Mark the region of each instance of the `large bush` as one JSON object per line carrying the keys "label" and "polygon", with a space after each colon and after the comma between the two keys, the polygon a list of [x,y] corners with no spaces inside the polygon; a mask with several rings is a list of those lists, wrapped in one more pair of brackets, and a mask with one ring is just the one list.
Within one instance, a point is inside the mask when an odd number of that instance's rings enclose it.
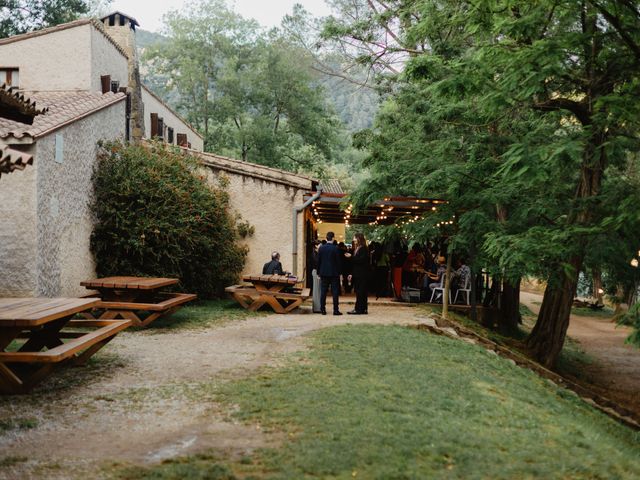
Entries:
{"label": "large bush", "polygon": [[246,258],[246,249],[237,244],[238,235],[235,220],[229,212],[229,197],[224,189],[210,187],[199,173],[196,158],[157,143],[137,146],[118,143],[106,143],[102,147],[97,168],[94,175],[95,199],[93,210],[97,219],[91,240],[91,247],[96,259],[98,276],[133,275],[180,277],[182,289],[207,297],[221,295],[224,286],[235,282]]}

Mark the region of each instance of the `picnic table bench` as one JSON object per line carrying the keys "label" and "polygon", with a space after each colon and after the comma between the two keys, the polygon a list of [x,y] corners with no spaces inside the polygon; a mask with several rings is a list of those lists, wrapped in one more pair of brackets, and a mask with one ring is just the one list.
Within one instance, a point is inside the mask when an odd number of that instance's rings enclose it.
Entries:
{"label": "picnic table bench", "polygon": [[88,319],[99,319],[104,320],[120,318],[130,320],[134,326],[145,327],[159,317],[173,313],[186,303],[197,298],[196,294],[159,292],[162,288],[176,284],[180,281],[174,278],[164,278],[120,276],[95,279],[81,282],[82,286],[99,292],[99,301],[94,307],[94,312],[86,312],[82,315]]}
{"label": "picnic table bench", "polygon": [[297,279],[281,275],[244,275],[242,279],[251,285],[234,285],[226,288],[225,291],[233,297],[240,305],[249,310],[256,311],[264,305],[269,305],[275,313],[283,314],[288,313],[297,308],[310,296],[310,289],[306,288],[296,288]]}
{"label": "picnic table bench", "polygon": [[[2,298],[0,302],[0,392],[11,394],[26,393],[58,367],[64,364],[82,365],[94,354],[114,338],[116,334],[130,325],[130,320],[71,320],[74,315],[94,307],[100,299],[93,298]],[[6,350],[15,341],[20,345],[17,351]]]}

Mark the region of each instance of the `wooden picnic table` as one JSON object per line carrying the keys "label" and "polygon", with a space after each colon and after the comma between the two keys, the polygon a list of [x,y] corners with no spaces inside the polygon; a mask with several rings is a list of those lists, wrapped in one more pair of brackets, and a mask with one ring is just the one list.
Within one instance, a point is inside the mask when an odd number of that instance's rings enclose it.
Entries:
{"label": "wooden picnic table", "polygon": [[296,288],[297,278],[280,275],[243,275],[242,280],[252,285],[236,285],[228,287],[224,290],[228,293],[245,308],[252,311],[256,311],[266,304],[270,306],[274,312],[282,314],[290,312],[301,305],[309,296],[309,289]]}
{"label": "wooden picnic table", "polygon": [[[96,298],[2,298],[0,302],[0,392],[14,394],[27,392],[59,366],[70,363],[77,365],[83,364],[94,354],[108,343],[119,332],[131,324],[129,320],[71,320],[74,316],[95,306],[100,300]],[[12,344],[15,340],[19,346],[16,350]],[[86,327],[98,329],[86,332]],[[62,339],[69,339],[66,343]]]}
{"label": "wooden picnic table", "polygon": [[112,319],[121,318],[130,320],[135,326],[143,327],[160,317],[174,312],[186,303],[197,298],[195,294],[160,292],[162,288],[177,284],[180,279],[172,278],[138,277],[129,276],[119,276],[94,279],[81,282],[87,289],[98,290],[100,298],[98,304],[94,307],[95,313],[84,312],[83,317],[92,319],[97,315],[99,319]]}

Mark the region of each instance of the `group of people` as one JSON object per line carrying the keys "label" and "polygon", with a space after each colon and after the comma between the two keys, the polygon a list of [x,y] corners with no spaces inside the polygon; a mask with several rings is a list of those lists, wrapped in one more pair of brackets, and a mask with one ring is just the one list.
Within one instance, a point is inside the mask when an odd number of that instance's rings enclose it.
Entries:
{"label": "group of people", "polygon": [[[354,235],[351,252],[337,244],[334,232],[328,232],[325,241],[316,244],[313,259],[314,292],[313,296],[314,302],[314,311],[326,315],[326,299],[330,288],[333,300],[333,315],[342,315],[339,309],[339,298],[341,290],[341,276],[344,280],[345,290],[352,285],[356,298],[355,308],[347,314],[363,315],[368,313],[368,288],[367,281],[370,274],[370,264],[369,251],[365,237],[360,232]],[[348,270],[344,269],[348,264]]]}
{"label": "group of people", "polygon": [[[368,313],[368,293],[375,293],[376,297],[391,295],[401,299],[403,287],[421,288],[428,299],[434,298],[436,302],[441,299],[446,269],[446,258],[440,253],[446,248],[442,245],[438,246],[427,243],[424,247],[416,243],[410,249],[400,244],[391,246],[372,241],[369,246],[362,233],[355,233],[351,247],[347,247],[344,243],[337,243],[334,232],[328,232],[324,240],[314,242],[312,261],[313,289],[313,312],[326,315],[326,303],[329,290],[331,291],[334,315],[342,315],[339,308],[339,299],[341,292],[350,293],[352,287],[356,297],[355,307],[348,314],[362,315]],[[468,289],[471,272],[463,258],[456,258],[450,285],[453,294],[458,289]],[[272,252],[271,260],[263,266],[263,274],[274,274],[285,275],[278,252]],[[432,294],[438,289],[437,295]]]}

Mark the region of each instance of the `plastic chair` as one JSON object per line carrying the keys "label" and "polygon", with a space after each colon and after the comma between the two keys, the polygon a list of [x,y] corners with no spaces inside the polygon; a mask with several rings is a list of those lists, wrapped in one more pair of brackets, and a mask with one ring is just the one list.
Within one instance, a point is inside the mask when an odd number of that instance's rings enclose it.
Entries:
{"label": "plastic chair", "polygon": [[[445,278],[445,274],[443,273],[441,277],[439,285],[433,288],[431,297],[429,303],[433,303],[433,300],[436,293],[436,291],[440,291],[442,296],[443,295],[445,287],[444,286]],[[451,298],[450,291],[449,292],[449,298]]]}
{"label": "plastic chair", "polygon": [[458,294],[461,292],[466,293],[466,304],[469,305],[470,303],[470,299],[469,301],[471,288],[470,281],[470,275],[467,275],[465,279],[464,285],[463,288],[459,288],[456,292],[456,293],[453,304],[457,303]]}

